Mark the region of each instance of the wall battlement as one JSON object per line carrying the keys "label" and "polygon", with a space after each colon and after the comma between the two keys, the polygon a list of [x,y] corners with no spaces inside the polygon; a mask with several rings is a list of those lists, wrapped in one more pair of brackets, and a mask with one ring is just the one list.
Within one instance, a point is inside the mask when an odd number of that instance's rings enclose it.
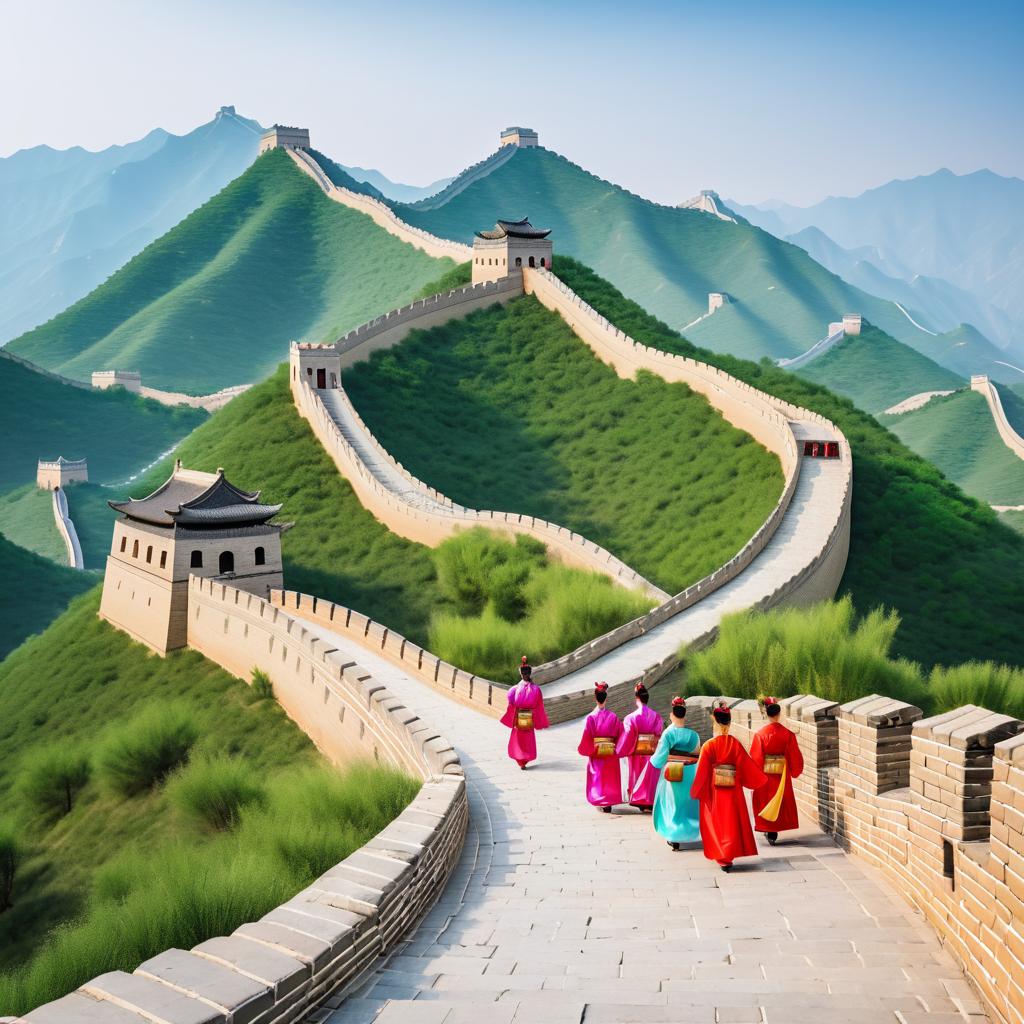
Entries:
{"label": "wall battlement", "polygon": [[1019,458],[1024,459],[1024,439],[1011,425],[1006,415],[999,392],[987,375],[972,375],[970,385],[972,390],[980,393],[985,397],[998,432],[1005,445]]}
{"label": "wall battlement", "polygon": [[[971,705],[926,718],[920,708],[875,694],[843,705],[805,694],[782,699],[782,723],[796,733],[805,761],[805,773],[793,783],[801,816],[816,823],[845,849],[881,870],[895,887],[925,917],[974,983],[993,1021],[1020,1024],[1024,1015],[1024,722]],[[747,747],[754,732],[766,722],[756,701],[731,699],[734,735]],[[688,698],[688,723],[706,738],[710,733],[710,697]]]}
{"label": "wall battlement", "polygon": [[37,487],[41,489],[52,490],[63,488],[72,483],[88,482],[88,472],[87,459],[68,460],[61,456],[54,460],[38,460],[37,467]]}

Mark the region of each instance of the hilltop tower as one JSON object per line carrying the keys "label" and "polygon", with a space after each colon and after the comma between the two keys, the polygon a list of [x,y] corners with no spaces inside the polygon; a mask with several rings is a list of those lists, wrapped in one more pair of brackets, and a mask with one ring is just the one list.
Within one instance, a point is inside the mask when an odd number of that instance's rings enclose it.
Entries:
{"label": "hilltop tower", "polygon": [[539,147],[539,137],[537,132],[530,128],[513,126],[500,131],[500,147],[511,145],[520,148],[534,148]]}
{"label": "hilltop tower", "polygon": [[141,375],[138,371],[116,370],[106,370],[102,371],[93,371],[91,375],[91,381],[93,388],[103,390],[115,387],[122,387],[131,392],[138,393],[141,389]]}
{"label": "hilltop tower", "polygon": [[310,136],[309,129],[275,124],[261,135],[258,152],[260,154],[275,148],[310,150]]}
{"label": "hilltop tower", "polygon": [[499,220],[493,230],[476,232],[473,249],[472,284],[501,279],[525,267],[550,268],[552,264],[552,243],[548,237],[552,229],[534,228],[527,218],[516,221]]}
{"label": "hilltop tower", "polygon": [[87,459],[69,460],[60,455],[56,461],[39,460],[37,466],[37,488],[49,490],[64,489],[68,483],[88,482]]}
{"label": "hilltop tower", "polygon": [[292,524],[271,523],[282,506],[261,503],[259,492],[244,492],[227,481],[221,468],[214,474],[184,469],[178,459],[171,477],[147,498],[108,503],[120,515],[115,524],[111,552],[107,559],[100,616],[161,654],[186,646],[188,582],[191,575],[224,580],[236,588],[267,598],[270,589],[284,586],[280,537]]}

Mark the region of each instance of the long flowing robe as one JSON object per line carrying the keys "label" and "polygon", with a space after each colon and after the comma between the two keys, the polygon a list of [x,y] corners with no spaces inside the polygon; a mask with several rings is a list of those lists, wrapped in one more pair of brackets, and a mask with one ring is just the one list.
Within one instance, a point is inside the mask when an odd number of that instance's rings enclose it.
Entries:
{"label": "long flowing robe", "polygon": [[[730,735],[720,735],[709,740],[702,749],[690,795],[700,802],[700,831],[706,857],[722,864],[729,864],[739,857],[757,855],[744,789],[755,789],[767,783],[767,778],[754,762],[738,740]],[[722,787],[714,785],[714,770],[716,765],[735,765],[736,777],[734,787]]]}
{"label": "long flowing robe", "polygon": [[634,751],[640,734],[651,734],[660,739],[664,727],[661,716],[647,705],[641,704],[637,710],[626,716],[623,722],[623,733],[618,743],[616,752],[618,757],[629,757],[628,795],[630,804],[640,807],[649,807],[653,805],[658,782],[658,774],[655,770],[648,771],[647,767],[651,759],[651,754],[639,754]]}
{"label": "long flowing robe", "polygon": [[[549,727],[540,688],[532,682],[521,681],[508,691],[508,706],[500,721],[511,730],[508,745],[508,756],[523,766],[537,758],[535,730]],[[531,710],[533,717],[533,727],[528,729],[518,728],[516,724],[518,710]]]}
{"label": "long flowing robe", "polygon": [[586,781],[586,793],[588,801],[595,806],[612,806],[622,803],[621,775],[619,757],[614,753],[610,756],[596,756],[595,737],[609,737],[615,745],[623,734],[623,724],[613,711],[598,706],[587,716],[581,741],[577,751],[588,758]]}
{"label": "long flowing robe", "polygon": [[665,780],[664,769],[672,752],[696,753],[700,747],[700,738],[696,732],[687,728],[670,724],[662,733],[657,750],[650,760],[648,772],[656,775],[656,790],[652,817],[655,830],[669,842],[682,843],[697,842],[700,838],[699,803],[690,795],[697,767],[696,763],[684,767],[682,781],[676,783]]}
{"label": "long flowing robe", "polygon": [[[765,755],[783,755],[787,761],[784,775],[766,775],[767,783],[755,789],[752,795],[752,803],[755,814],[754,826],[757,831],[775,833],[798,828],[799,821],[792,781],[803,773],[804,763],[795,734],[779,722],[770,722],[755,734],[751,745],[750,756],[759,769],[763,769]],[[762,812],[770,816],[762,818]]]}

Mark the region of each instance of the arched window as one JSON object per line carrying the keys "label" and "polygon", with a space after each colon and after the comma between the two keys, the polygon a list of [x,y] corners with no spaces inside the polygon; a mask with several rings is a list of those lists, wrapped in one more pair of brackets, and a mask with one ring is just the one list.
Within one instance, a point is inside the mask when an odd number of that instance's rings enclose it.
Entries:
{"label": "arched window", "polygon": [[161,551],[160,556],[160,561],[159,565],[160,569],[166,568],[167,552],[165,551]]}
{"label": "arched window", "polygon": [[531,268],[535,268],[535,257],[530,255],[529,260],[529,267]]}
{"label": "arched window", "polygon": [[515,262],[515,266],[519,269],[522,265],[522,261],[521,257],[516,257]]}
{"label": "arched window", "polygon": [[541,257],[540,264],[542,268],[546,266],[546,259],[545,257]]}
{"label": "arched window", "polygon": [[190,568],[203,568],[203,555],[201,550],[194,550],[191,552],[190,563]]}
{"label": "arched window", "polygon": [[127,537],[123,536],[121,540],[120,548],[120,552],[123,553],[126,551]]}
{"label": "arched window", "polygon": [[265,548],[259,545],[255,550],[255,558],[254,556],[255,565],[265,565],[266,561],[265,556]]}
{"label": "arched window", "polygon": [[232,551],[223,551],[219,557],[219,573],[223,574],[234,571],[234,557]]}
{"label": "arched window", "polygon": [[152,545],[147,546],[146,559],[147,564],[151,563],[152,559],[153,549]]}
{"label": "arched window", "polygon": [[133,543],[132,558],[138,558],[139,552],[139,541],[136,539]]}

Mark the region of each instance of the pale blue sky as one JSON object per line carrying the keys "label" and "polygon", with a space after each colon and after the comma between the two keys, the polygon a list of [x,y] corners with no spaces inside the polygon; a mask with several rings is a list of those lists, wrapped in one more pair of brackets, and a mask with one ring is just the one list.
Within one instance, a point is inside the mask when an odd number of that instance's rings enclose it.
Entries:
{"label": "pale blue sky", "polygon": [[537,128],[544,144],[599,174],[660,201],[676,202],[707,186],[745,202],[775,197],[802,204],[947,166],[960,173],[983,167],[1024,178],[1024,4],[1003,2],[742,2],[700,3],[514,1],[509,3],[294,0],[288,4],[261,0],[64,0],[4,1],[0,7],[0,90],[3,132],[0,155],[35,144],[97,148],[139,137],[157,125],[179,134],[208,119],[222,103],[260,121],[308,125],[316,146],[344,163],[377,167],[394,179],[420,184],[455,172],[494,150],[499,128],[518,123]]}

